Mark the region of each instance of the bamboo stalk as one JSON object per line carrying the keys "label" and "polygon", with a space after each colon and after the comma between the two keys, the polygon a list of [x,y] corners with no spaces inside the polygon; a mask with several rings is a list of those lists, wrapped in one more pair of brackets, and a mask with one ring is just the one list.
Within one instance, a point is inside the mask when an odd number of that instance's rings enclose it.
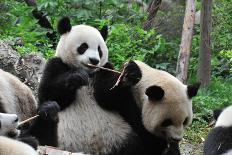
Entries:
{"label": "bamboo stalk", "polygon": [[122,77],[124,74],[126,66],[126,64],[125,64],[121,73],[120,74],[120,75],[115,84],[110,90],[114,89],[117,85],[118,87],[119,82],[120,82]]}
{"label": "bamboo stalk", "polygon": [[93,65],[91,64],[87,64],[87,66],[95,68],[98,68],[109,71],[119,74],[121,74],[121,72],[107,68],[102,67]]}
{"label": "bamboo stalk", "polygon": [[39,117],[39,115],[35,115],[35,116],[29,118],[19,123],[18,126],[20,126],[38,117]]}

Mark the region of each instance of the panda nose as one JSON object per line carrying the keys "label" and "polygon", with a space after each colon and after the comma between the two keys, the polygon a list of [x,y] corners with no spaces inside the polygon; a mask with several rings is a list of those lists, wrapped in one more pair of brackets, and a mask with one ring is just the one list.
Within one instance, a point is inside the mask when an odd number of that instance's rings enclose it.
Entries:
{"label": "panda nose", "polygon": [[91,64],[96,65],[99,63],[99,60],[93,58],[89,58]]}

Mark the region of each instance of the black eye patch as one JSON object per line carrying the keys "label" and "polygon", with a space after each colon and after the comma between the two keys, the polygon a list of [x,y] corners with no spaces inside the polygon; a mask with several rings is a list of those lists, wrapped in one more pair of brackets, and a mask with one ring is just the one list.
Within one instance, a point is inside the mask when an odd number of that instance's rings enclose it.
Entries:
{"label": "black eye patch", "polygon": [[87,43],[83,43],[77,48],[77,52],[80,54],[84,54],[85,52],[88,48],[88,44]]}
{"label": "black eye patch", "polygon": [[100,58],[102,58],[102,56],[103,54],[101,49],[99,45],[98,47],[98,50]]}
{"label": "black eye patch", "polygon": [[161,124],[162,127],[167,127],[173,125],[173,123],[171,119],[165,119]]}

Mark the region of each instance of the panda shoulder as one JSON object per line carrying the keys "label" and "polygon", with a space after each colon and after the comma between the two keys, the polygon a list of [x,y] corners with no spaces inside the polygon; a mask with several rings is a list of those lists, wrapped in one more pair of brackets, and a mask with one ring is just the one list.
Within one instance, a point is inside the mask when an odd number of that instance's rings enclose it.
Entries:
{"label": "panda shoulder", "polygon": [[54,57],[52,58],[51,58],[47,61],[44,72],[50,72],[50,73],[52,72],[63,71],[68,69],[69,68],[67,64],[66,64],[61,60],[62,59],[58,57]]}

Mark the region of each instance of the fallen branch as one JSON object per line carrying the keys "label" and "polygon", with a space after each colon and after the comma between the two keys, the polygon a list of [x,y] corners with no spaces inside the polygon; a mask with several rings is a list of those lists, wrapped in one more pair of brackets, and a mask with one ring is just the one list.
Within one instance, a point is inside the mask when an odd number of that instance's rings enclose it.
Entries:
{"label": "fallen branch", "polygon": [[93,65],[91,64],[87,64],[87,66],[95,68],[99,68],[100,69],[109,71],[119,74],[121,74],[121,72],[107,68],[102,67]]}
{"label": "fallen branch", "polygon": [[23,121],[18,124],[18,127],[36,118],[40,116],[39,115],[35,115],[35,116],[29,118]]}

